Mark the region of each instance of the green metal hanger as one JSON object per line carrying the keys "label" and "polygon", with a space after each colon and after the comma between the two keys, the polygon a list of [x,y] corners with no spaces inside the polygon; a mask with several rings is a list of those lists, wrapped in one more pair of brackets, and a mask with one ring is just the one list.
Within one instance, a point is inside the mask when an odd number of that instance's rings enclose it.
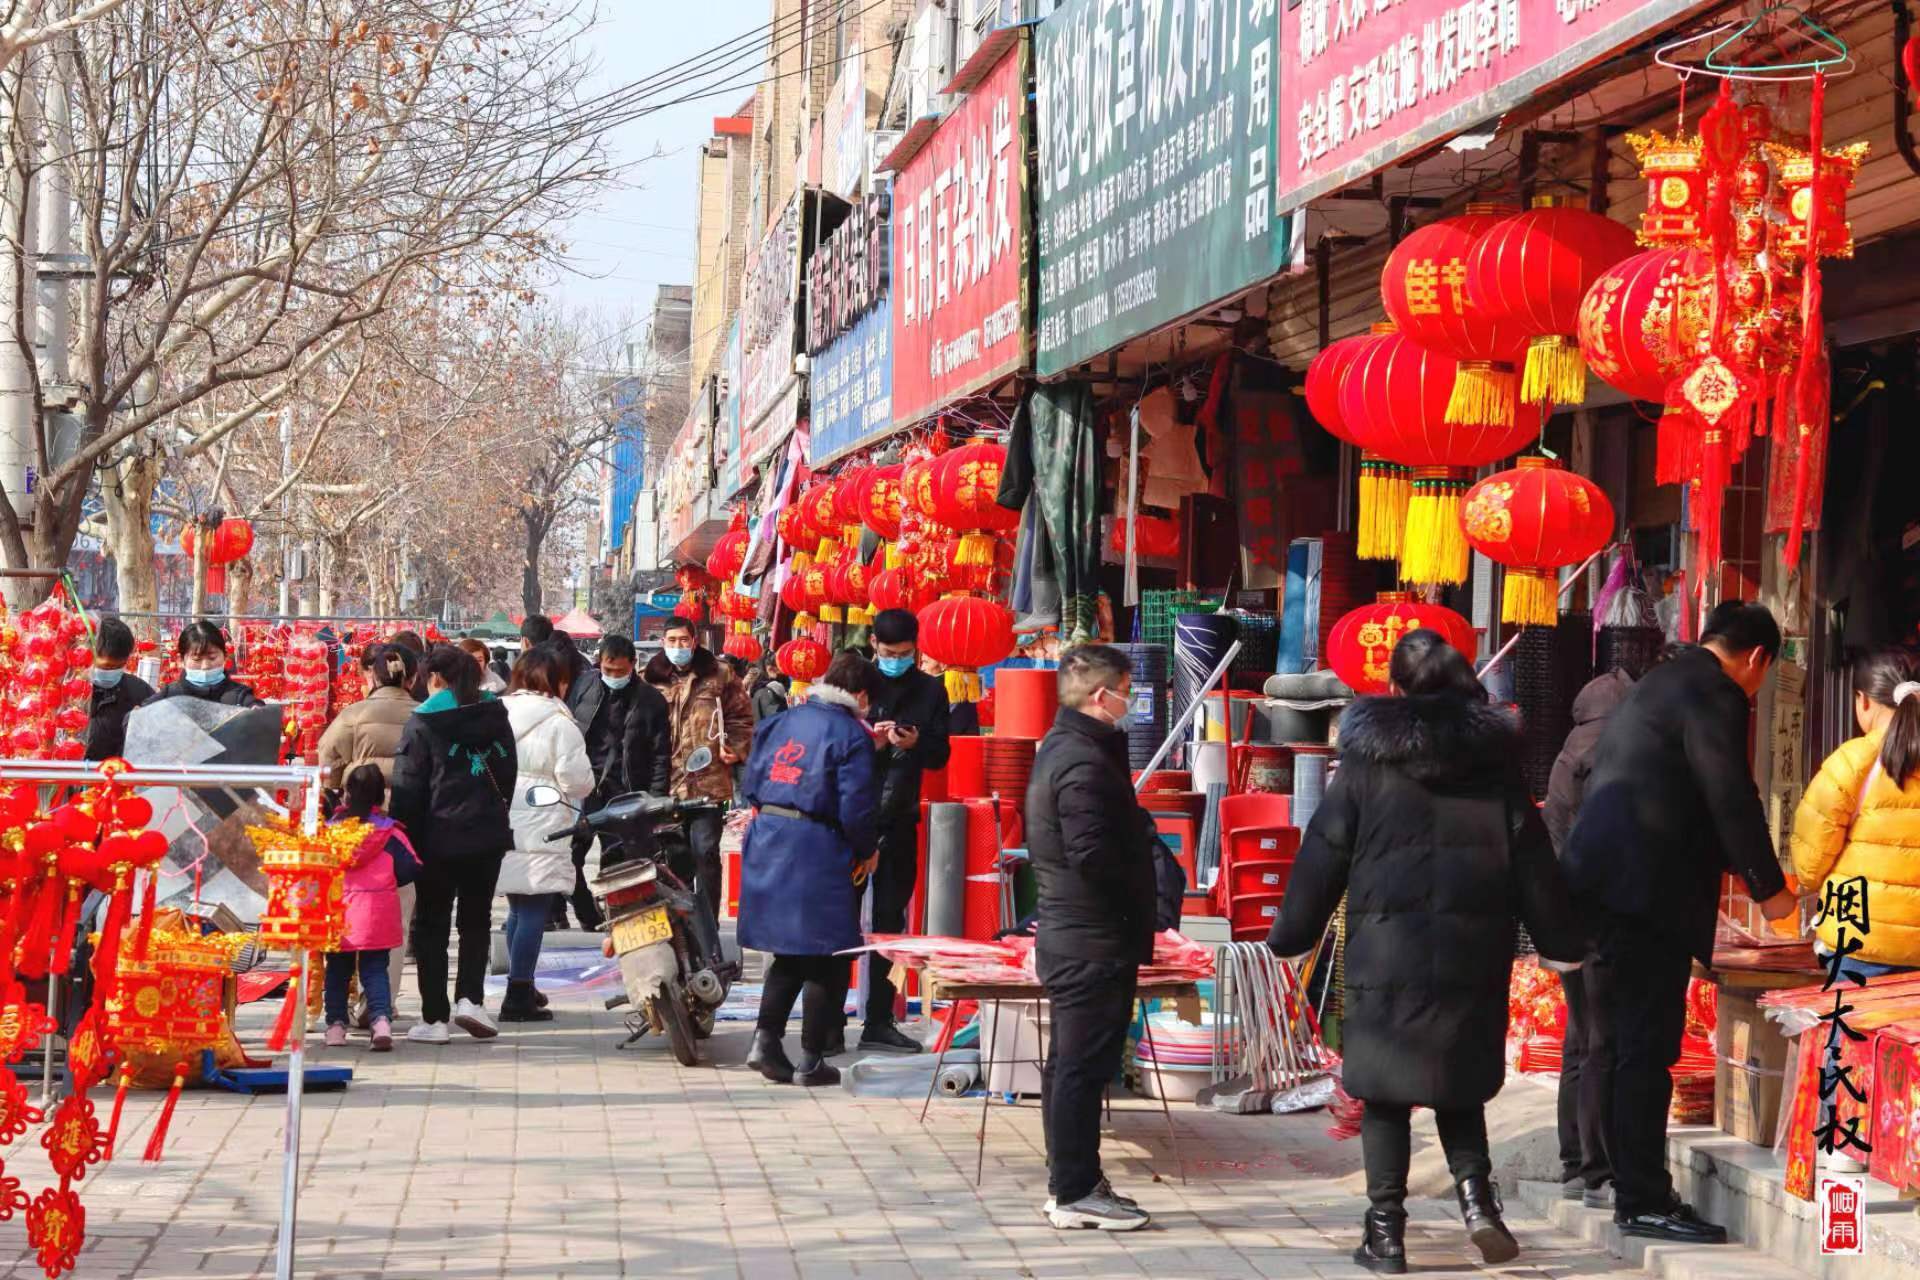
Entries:
{"label": "green metal hanger", "polygon": [[[1844,41],[1794,4],[1774,3],[1738,26],[1709,50],[1700,68],[1711,74],[1736,78],[1771,79],[1799,79],[1840,66],[1850,67],[1853,61],[1850,49]],[[1808,43],[1823,49],[1830,55],[1809,60],[1753,66],[1718,61],[1721,52],[1747,37],[1753,30],[1775,14],[1783,11],[1792,14],[1798,35]]]}

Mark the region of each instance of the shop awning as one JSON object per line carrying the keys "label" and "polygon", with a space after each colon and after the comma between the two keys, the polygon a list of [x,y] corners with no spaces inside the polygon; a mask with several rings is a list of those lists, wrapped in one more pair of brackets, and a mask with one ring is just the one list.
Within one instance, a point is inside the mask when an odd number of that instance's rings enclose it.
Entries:
{"label": "shop awning", "polygon": [[576,638],[598,638],[603,634],[603,630],[593,617],[577,607],[570,610],[554,623],[556,629]]}

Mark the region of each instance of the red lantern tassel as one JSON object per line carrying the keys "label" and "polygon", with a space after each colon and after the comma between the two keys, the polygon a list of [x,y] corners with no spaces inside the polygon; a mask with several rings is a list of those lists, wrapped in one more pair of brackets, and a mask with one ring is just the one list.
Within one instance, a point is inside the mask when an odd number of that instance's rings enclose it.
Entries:
{"label": "red lantern tassel", "polygon": [[1671,403],[1666,406],[1657,426],[1656,445],[1656,484],[1684,483],[1691,478],[1695,433],[1694,423],[1681,404]]}
{"label": "red lantern tassel", "polygon": [[36,892],[32,913],[18,949],[17,969],[23,977],[46,977],[50,952],[59,921],[61,893],[57,876],[49,876]]}
{"label": "red lantern tassel", "polygon": [[296,1012],[304,1002],[300,998],[300,985],[301,965],[297,960],[289,972],[287,992],[267,1040],[267,1047],[270,1052],[280,1052],[289,1041]]}
{"label": "red lantern tassel", "polygon": [[1802,293],[1800,361],[1795,380],[1794,409],[1800,432],[1795,459],[1793,501],[1783,561],[1790,572],[1798,568],[1809,497],[1810,456],[1816,448],[1824,450],[1830,410],[1830,373],[1824,350],[1820,253],[1824,229],[1818,188],[1824,157],[1824,72],[1816,70],[1811,85],[1809,113],[1809,154],[1812,167],[1807,218],[1807,248]]}
{"label": "red lantern tassel", "polygon": [[69,885],[57,942],[53,950],[49,967],[51,973],[64,976],[70,972],[71,957],[83,899],[83,884],[73,880]]}
{"label": "red lantern tassel", "polygon": [[159,1114],[143,1154],[143,1160],[147,1162],[158,1162],[162,1157],[166,1135],[178,1101],[183,1091],[188,1065],[184,1060],[175,1063],[175,1073],[165,1102]]}
{"label": "red lantern tassel", "polygon": [[103,983],[110,982],[116,971],[118,954],[126,922],[131,910],[131,893],[126,883],[126,873],[121,873],[109,901],[100,936],[100,941],[93,956],[93,968],[96,979]]}
{"label": "red lantern tassel", "polygon": [[121,1068],[119,1081],[110,1115],[110,1119],[104,1142],[104,1159],[109,1161],[113,1158],[115,1144],[125,1102],[130,1089],[133,1070],[131,1063],[124,1063]]}

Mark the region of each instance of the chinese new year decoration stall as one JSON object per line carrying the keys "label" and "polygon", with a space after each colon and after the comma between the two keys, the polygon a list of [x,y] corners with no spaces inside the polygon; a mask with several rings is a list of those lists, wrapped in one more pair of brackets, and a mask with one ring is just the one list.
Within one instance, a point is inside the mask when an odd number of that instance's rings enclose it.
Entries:
{"label": "chinese new year decoration stall", "polygon": [[1517,467],[1483,479],[1468,491],[1461,513],[1462,528],[1470,546],[1506,568],[1502,619],[1516,625],[1553,625],[1558,618],[1557,568],[1582,562],[1606,547],[1614,531],[1614,511],[1604,493],[1591,481],[1563,469],[1545,457],[1529,456],[1519,459]]}

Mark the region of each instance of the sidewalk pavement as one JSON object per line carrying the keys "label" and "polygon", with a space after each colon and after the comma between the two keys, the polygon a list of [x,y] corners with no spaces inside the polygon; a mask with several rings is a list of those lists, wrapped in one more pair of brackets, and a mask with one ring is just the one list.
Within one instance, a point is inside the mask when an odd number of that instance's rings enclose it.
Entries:
{"label": "sidewalk pavement", "polygon": [[[400,1042],[391,1055],[370,1055],[363,1035],[342,1051],[310,1041],[316,1061],[351,1063],[357,1079],[344,1091],[306,1097],[296,1275],[321,1280],[385,1277],[685,1277],[735,1280],[976,1277],[1339,1278],[1366,1275],[1349,1261],[1363,1205],[1357,1195],[1358,1143],[1327,1140],[1325,1116],[1235,1117],[1175,1108],[1183,1163],[1174,1164],[1158,1107],[1119,1091],[1104,1157],[1115,1184],[1153,1211],[1154,1227],[1125,1236],[1055,1232],[1039,1213],[1046,1185],[1037,1104],[989,1108],[984,1185],[972,1182],[980,1100],[937,1101],[922,1127],[918,1101],[856,1099],[842,1090],[771,1086],[742,1067],[751,1027],[724,1023],[707,1047],[713,1067],[680,1068],[654,1036],[623,1052],[621,1016],[556,996],[554,1023],[506,1027],[498,1040],[433,1047]],[[180,1102],[163,1164],[137,1160],[159,1097],[135,1095],[117,1161],[84,1179],[90,1241],[76,1272],[81,1278],[271,1277],[281,1180],[284,1099],[196,1090]],[[1627,1270],[1621,1263],[1527,1215],[1512,1193],[1507,1201],[1526,1252],[1501,1274],[1570,1280]],[[1414,1202],[1408,1243],[1415,1270],[1479,1270],[1450,1202]],[[6,1276],[38,1276],[20,1219],[0,1226],[0,1267]],[[35,1190],[47,1166],[32,1133],[4,1153]],[[1430,1121],[1416,1121],[1416,1143],[1434,1143]]]}

